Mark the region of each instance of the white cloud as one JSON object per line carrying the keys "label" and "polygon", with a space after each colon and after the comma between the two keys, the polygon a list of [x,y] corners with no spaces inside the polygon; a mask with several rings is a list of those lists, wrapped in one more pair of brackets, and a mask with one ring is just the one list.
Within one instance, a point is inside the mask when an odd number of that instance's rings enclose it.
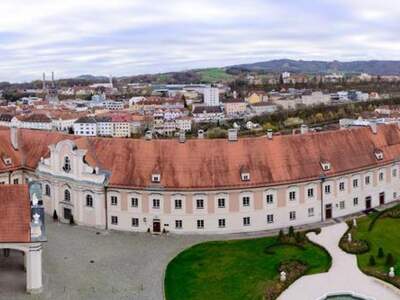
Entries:
{"label": "white cloud", "polygon": [[0,7],[2,14],[0,26],[0,80],[22,80],[38,78],[42,72],[54,70],[61,76],[75,76],[83,73],[125,75],[231,64],[286,57],[301,59],[399,59],[400,55],[397,34],[399,30],[400,5],[394,0],[376,2],[372,0],[321,0],[317,1],[299,0],[202,0],[198,1],[186,0],[83,0],[1,0]]}

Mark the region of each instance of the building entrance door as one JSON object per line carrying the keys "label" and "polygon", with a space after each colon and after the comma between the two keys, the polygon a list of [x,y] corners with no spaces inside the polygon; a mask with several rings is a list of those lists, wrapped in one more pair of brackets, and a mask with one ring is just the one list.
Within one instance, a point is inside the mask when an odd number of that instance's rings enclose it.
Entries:
{"label": "building entrance door", "polygon": [[369,196],[365,198],[365,202],[366,210],[367,210],[371,209],[372,203],[372,201],[371,196]]}
{"label": "building entrance door", "polygon": [[385,203],[385,193],[383,192],[382,191],[379,195],[379,201],[380,205],[386,204]]}
{"label": "building entrance door", "polygon": [[332,217],[332,204],[327,204],[325,207],[325,218],[327,219],[331,219]]}
{"label": "building entrance door", "polygon": [[161,227],[160,220],[153,220],[153,232],[156,233],[160,233],[161,231]]}
{"label": "building entrance door", "polygon": [[63,212],[64,214],[64,219],[66,220],[70,220],[71,218],[72,213],[70,208],[64,208]]}

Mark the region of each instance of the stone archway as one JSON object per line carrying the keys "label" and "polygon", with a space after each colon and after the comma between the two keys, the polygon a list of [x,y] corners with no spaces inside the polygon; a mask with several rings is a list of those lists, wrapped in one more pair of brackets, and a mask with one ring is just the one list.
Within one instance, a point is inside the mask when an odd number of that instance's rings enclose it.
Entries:
{"label": "stone archway", "polygon": [[22,292],[26,290],[25,258],[26,256],[24,251],[13,249],[0,249],[0,288],[2,297],[20,292]]}
{"label": "stone archway", "polygon": [[[15,244],[11,243],[6,243],[4,244],[0,244],[0,265],[5,267],[0,267],[0,273],[10,274],[9,279],[16,279],[17,284],[15,287],[17,290],[21,282],[25,282],[26,291],[33,294],[42,292],[42,244],[40,243]],[[6,286],[12,287],[13,282],[9,282]],[[6,280],[7,278],[1,274],[3,280]],[[9,254],[7,257],[3,254]],[[7,262],[2,265],[1,262]],[[1,280],[0,283],[4,284]],[[7,268],[8,265],[11,268]],[[23,274],[24,270],[26,274]]]}

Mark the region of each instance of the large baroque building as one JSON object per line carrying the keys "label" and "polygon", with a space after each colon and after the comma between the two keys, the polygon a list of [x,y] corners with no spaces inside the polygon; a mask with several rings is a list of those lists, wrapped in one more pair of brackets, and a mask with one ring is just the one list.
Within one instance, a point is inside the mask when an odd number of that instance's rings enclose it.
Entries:
{"label": "large baroque building", "polygon": [[61,220],[66,221],[72,216],[78,224],[118,230],[160,232],[164,230],[176,233],[225,233],[266,230],[313,223],[347,215],[373,208],[397,199],[400,192],[400,128],[398,124],[392,124],[317,133],[307,132],[295,135],[252,138],[226,139],[153,140],[70,136],[59,133],[10,128],[0,129],[0,183],[20,183],[30,179],[42,182],[43,198],[46,213],[53,214],[55,210]]}

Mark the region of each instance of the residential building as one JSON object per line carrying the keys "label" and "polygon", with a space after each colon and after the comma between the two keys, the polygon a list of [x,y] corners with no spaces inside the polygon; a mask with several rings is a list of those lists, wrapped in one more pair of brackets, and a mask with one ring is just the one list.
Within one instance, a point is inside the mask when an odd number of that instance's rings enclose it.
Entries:
{"label": "residential building", "polygon": [[205,106],[219,106],[219,89],[216,87],[210,86],[212,87],[207,87],[203,89],[203,101]]}
{"label": "residential building", "polygon": [[95,118],[93,117],[82,117],[80,118],[74,122],[73,129],[75,135],[84,136],[96,136],[97,134],[97,122]]}

